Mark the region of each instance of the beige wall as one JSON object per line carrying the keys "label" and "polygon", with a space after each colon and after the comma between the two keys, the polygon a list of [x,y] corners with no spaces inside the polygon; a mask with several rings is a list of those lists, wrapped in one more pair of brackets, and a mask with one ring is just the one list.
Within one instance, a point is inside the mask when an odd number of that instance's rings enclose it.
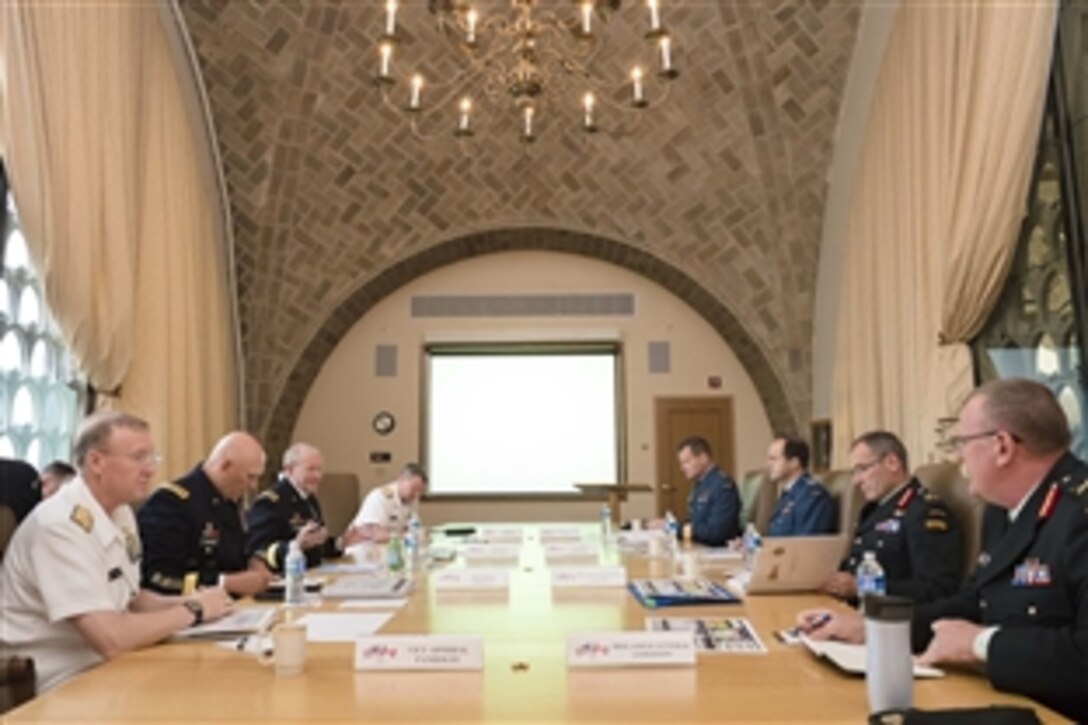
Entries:
{"label": "beige wall", "polygon": [[[421,457],[420,423],[422,346],[429,341],[498,339],[503,340],[579,339],[598,334],[615,336],[623,343],[628,480],[655,483],[653,399],[661,396],[730,395],[734,400],[738,472],[761,466],[771,432],[765,410],[750,379],[729,347],[693,309],[658,285],[627,270],[588,258],[549,252],[507,252],[459,262],[426,275],[394,292],[355,324],[328,359],[309,392],[294,430],[294,439],[309,441],[325,451],[327,471],[351,471],[359,476],[364,491],[394,477],[398,466]],[[413,319],[410,315],[410,297],[422,294],[525,294],[557,292],[630,293],[636,297],[633,317]],[[462,520],[557,520],[595,518],[599,504],[578,503],[494,502],[480,503],[426,501],[421,512],[428,523]],[[650,341],[670,342],[671,372],[649,375],[647,348]],[[398,349],[397,377],[375,377],[375,345],[395,345]],[[398,419],[394,432],[383,438],[372,431],[371,419],[381,410],[391,411]],[[652,496],[641,494],[624,507],[625,516],[650,516],[653,512]],[[391,465],[371,465],[370,451],[389,451],[392,455]],[[721,376],[721,390],[708,390],[707,376]]]}

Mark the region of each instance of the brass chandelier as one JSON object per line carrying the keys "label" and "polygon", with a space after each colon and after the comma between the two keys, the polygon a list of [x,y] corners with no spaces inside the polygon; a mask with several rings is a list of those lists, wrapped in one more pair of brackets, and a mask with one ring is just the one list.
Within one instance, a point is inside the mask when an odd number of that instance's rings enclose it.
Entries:
{"label": "brass chandelier", "polygon": [[573,116],[581,130],[589,135],[603,129],[616,134],[629,131],[646,110],[664,103],[679,72],[674,61],[675,42],[663,23],[660,0],[645,0],[644,29],[646,57],[632,65],[622,78],[604,78],[599,70],[605,44],[604,31],[621,9],[622,0],[554,0],[555,9],[540,9],[538,0],[428,0],[427,7],[440,37],[460,59],[460,68],[444,77],[436,72],[429,77],[416,67],[401,73],[410,35],[402,25],[397,0],[386,0],[382,35],[379,40],[375,81],[385,105],[407,115],[413,134],[425,140],[446,131],[461,139],[472,137],[477,131],[511,119],[521,141],[531,144],[550,119]]}

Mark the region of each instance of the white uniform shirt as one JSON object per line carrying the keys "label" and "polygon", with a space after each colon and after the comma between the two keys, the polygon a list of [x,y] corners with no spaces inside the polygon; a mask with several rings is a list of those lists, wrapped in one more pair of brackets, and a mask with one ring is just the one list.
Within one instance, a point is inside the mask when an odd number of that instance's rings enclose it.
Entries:
{"label": "white uniform shirt", "polygon": [[37,506],[16,530],[4,558],[0,580],[0,650],[34,658],[38,679],[38,691],[44,691],[103,660],[70,619],[83,614],[100,611],[126,611],[132,598],[139,593],[139,540],[134,516],[129,505],[119,506],[110,517],[103,509],[80,477]]}
{"label": "white uniform shirt", "polygon": [[404,503],[400,498],[397,491],[397,482],[395,481],[371,490],[366,497],[352,523],[357,526],[368,524],[378,524],[388,529],[402,531],[407,528],[411,517],[417,510],[416,505]]}

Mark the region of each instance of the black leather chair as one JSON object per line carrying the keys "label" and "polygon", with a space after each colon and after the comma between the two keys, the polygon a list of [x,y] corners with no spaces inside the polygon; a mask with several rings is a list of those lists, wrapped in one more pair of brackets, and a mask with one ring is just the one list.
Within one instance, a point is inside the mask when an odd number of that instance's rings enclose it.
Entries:
{"label": "black leather chair", "polygon": [[33,658],[14,656],[10,656],[5,659],[0,659],[0,715],[32,699],[36,693],[36,676]]}

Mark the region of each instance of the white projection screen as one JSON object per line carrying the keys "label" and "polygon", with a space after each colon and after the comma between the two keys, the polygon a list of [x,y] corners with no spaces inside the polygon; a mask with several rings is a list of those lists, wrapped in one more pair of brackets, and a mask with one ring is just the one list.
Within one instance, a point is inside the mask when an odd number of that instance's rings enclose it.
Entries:
{"label": "white projection screen", "polygon": [[576,483],[619,481],[619,429],[618,392],[619,349],[616,344],[471,348],[432,346],[427,349],[425,460],[430,481],[428,495],[520,495],[577,494]]}

